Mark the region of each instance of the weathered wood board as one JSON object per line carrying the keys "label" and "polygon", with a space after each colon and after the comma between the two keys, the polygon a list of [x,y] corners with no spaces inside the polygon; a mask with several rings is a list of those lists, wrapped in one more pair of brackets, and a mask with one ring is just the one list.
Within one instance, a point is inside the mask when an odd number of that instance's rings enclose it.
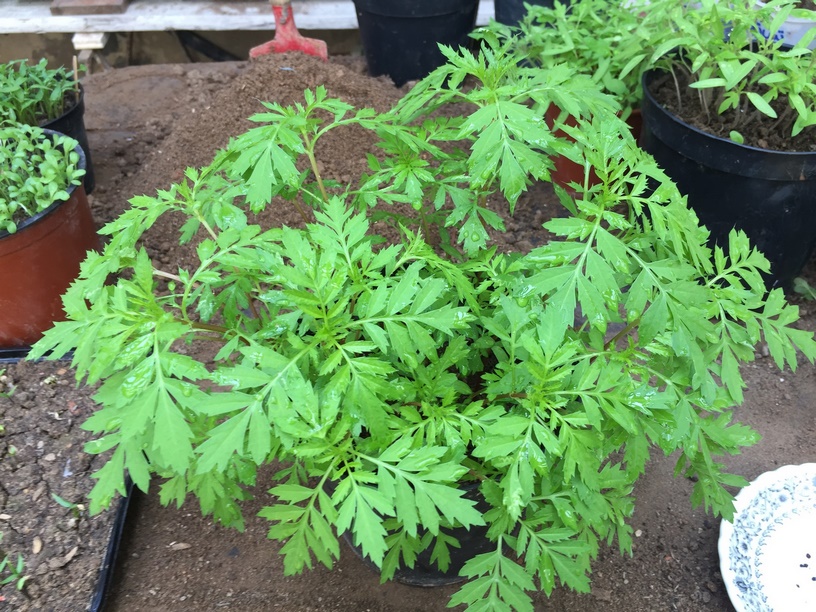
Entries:
{"label": "weathered wood board", "polygon": [[129,0],[52,0],[50,7],[50,11],[52,15],[88,15],[111,14],[122,13],[126,11]]}

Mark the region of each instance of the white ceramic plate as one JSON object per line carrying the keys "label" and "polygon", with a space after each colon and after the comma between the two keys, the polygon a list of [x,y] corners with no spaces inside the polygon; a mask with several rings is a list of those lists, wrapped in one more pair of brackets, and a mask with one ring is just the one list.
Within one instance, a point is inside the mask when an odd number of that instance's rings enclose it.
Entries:
{"label": "white ceramic plate", "polygon": [[721,571],[729,596],[737,612],[816,612],[816,463],[785,467],[765,473],[739,492],[735,500],[736,510],[733,523],[722,520],[718,545]]}

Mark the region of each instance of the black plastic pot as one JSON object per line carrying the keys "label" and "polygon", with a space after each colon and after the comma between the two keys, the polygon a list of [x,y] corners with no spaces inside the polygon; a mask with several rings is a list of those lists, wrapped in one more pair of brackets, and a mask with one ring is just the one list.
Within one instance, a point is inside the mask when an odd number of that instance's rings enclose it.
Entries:
{"label": "black plastic pot", "polygon": [[[554,0],[494,0],[495,19],[499,22],[508,25],[515,26],[523,19],[527,12],[524,4],[543,6],[552,8],[554,5]],[[568,0],[562,0],[562,4],[568,3]]]}
{"label": "black plastic pot", "polygon": [[808,261],[816,246],[816,152],[781,152],[746,146],[708,134],[688,125],[658,104],[648,87],[661,73],[651,71],[644,74],[642,111],[643,123],[640,146],[652,155],[688,198],[689,205],[711,233],[711,242],[726,247],[730,230],[736,228],[743,230],[752,242],[771,262],[771,272],[766,281],[769,287],[788,286]]}
{"label": "black plastic pot", "polygon": [[41,127],[56,131],[77,140],[85,155],[86,161],[86,174],[83,181],[86,194],[90,194],[96,185],[84,121],[84,89],[80,83],[79,88],[79,101],[59,117],[43,123]]}
{"label": "black plastic pot", "polygon": [[354,0],[360,33],[369,72],[373,76],[388,75],[398,87],[408,81],[420,79],[445,62],[444,57],[437,47],[439,43],[454,47],[467,46],[469,41],[468,35],[474,27],[478,8],[479,0]]}

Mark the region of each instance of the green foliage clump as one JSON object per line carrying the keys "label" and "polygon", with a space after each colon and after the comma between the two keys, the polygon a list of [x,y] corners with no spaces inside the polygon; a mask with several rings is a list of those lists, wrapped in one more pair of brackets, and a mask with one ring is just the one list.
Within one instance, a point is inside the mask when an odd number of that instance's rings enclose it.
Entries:
{"label": "green foliage clump", "polygon": [[789,133],[794,137],[816,124],[816,55],[808,47],[816,36],[816,29],[812,29],[792,47],[783,46],[784,40],[778,33],[788,18],[795,15],[816,20],[816,11],[798,8],[799,0],[772,0],[764,4],[749,0],[726,2],[703,0],[693,3],[676,3],[660,0],[661,9],[666,15],[666,35],[655,50],[651,59],[657,66],[671,72],[675,78],[682,74],[699,94],[702,106],[710,112],[710,120],[723,121],[722,114],[731,111],[728,128],[741,138],[739,131],[746,122],[758,116],[773,119],[772,129]]}
{"label": "green foliage clump", "polygon": [[56,202],[68,200],[70,188],[80,184],[86,170],[80,167],[80,155],[76,150],[77,142],[72,138],[56,133],[47,133],[41,128],[19,124],[10,124],[0,127],[0,231],[15,233],[19,223],[46,209]]}
{"label": "green foliage clump", "polygon": [[[421,81],[388,113],[355,109],[318,88],[292,107],[266,102],[254,128],[236,138],[204,169],[188,169],[183,180],[154,196],[136,196],[122,216],[101,230],[111,238],[101,253],[91,253],[63,300],[67,316],[38,342],[29,358],[72,356],[79,382],[98,386],[99,409],[83,425],[98,437],[86,446],[90,453],[110,453],[91,494],[92,513],[125,491],[125,471],[143,491],[158,476],[162,502],[180,505],[192,494],[205,514],[241,528],[241,504],[262,465],[276,464],[263,514],[270,522],[269,537],[281,541],[286,573],[297,573],[319,562],[331,568],[341,551],[337,535],[346,532],[387,579],[427,549],[441,570],[450,564],[451,528],[485,526],[491,548],[468,561],[459,573],[468,580],[449,602],[473,610],[533,610],[529,591],[551,592],[558,583],[587,592],[590,566],[603,541],[631,550],[632,490],[653,451],[677,454],[677,474],[696,476],[692,501],[727,517],[734,511],[729,487],[744,484],[743,478],[727,474],[717,458],[757,441],[753,430],[732,422],[731,408],[742,401],[744,383],[738,368],[764,339],[778,366],[797,367],[797,346],[811,361],[816,354],[813,336],[792,326],[798,314],[778,289],[766,294],[761,274],[769,265],[740,232],[732,232],[728,253],[707,247],[707,235],[672,182],[635,143],[616,102],[563,64],[544,70],[521,64],[505,44],[491,38],[477,56],[444,49],[449,62]],[[586,170],[575,198],[557,188],[565,214],[544,224],[555,239],[527,253],[500,253],[489,241],[533,181],[548,181],[552,154],[565,155]],[[317,145],[326,134],[354,127],[377,135],[366,175],[358,183],[342,184],[320,175]],[[159,268],[139,242],[145,231],[168,214],[185,217],[179,241],[195,245],[196,263],[171,270]],[[290,202],[308,222],[301,228],[260,226],[256,213]],[[577,119],[568,143],[553,136],[539,111],[554,103]],[[390,221],[401,238],[390,243],[372,230],[372,218]],[[509,205],[501,215],[487,204],[500,191]],[[465,496],[462,484],[476,486],[484,505]]]}
{"label": "green foliage clump", "polygon": [[652,52],[664,35],[665,14],[648,0],[629,0],[624,2],[604,0],[576,0],[562,3],[556,0],[552,7],[532,5],[518,26],[507,26],[494,21],[487,28],[475,33],[475,38],[482,38],[489,33],[513,40],[513,51],[519,59],[544,68],[549,68],[564,63],[577,72],[591,77],[603,91],[616,97],[625,113],[638,107],[642,96],[641,85],[641,74],[649,68]]}
{"label": "green foliage clump", "polygon": [[25,59],[0,64],[0,123],[7,121],[36,126],[59,117],[76,103],[78,99],[77,86],[70,71],[62,66],[52,69],[47,68],[47,60],[42,59],[36,64],[29,65]]}

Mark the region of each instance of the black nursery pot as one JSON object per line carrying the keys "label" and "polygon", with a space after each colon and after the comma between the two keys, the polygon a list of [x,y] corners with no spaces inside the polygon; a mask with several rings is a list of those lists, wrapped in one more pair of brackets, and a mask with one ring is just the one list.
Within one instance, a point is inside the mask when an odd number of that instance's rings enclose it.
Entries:
{"label": "black nursery pot", "polygon": [[84,89],[80,83],[79,88],[79,101],[59,117],[43,123],[41,127],[64,134],[76,140],[85,154],[87,166],[83,184],[86,194],[90,194],[95,186],[95,181],[93,169],[84,121]]}
{"label": "black nursery pot", "polygon": [[[523,19],[527,12],[525,4],[544,6],[550,8],[554,7],[554,0],[494,0],[495,20],[506,25],[516,26]],[[562,4],[568,3],[568,0],[562,0]]]}
{"label": "black nursery pot", "polygon": [[369,72],[373,76],[388,75],[398,87],[408,81],[420,79],[445,62],[444,57],[437,47],[438,43],[454,47],[466,46],[469,40],[468,35],[474,27],[479,4],[478,0],[354,0],[360,33]]}
{"label": "black nursery pot", "polygon": [[768,287],[788,286],[808,261],[816,246],[816,152],[781,152],[746,146],[704,132],[688,125],[659,105],[648,87],[661,73],[649,70],[643,77],[642,128],[640,146],[653,155],[658,163],[675,182],[682,193],[688,196],[688,204],[711,233],[711,242],[727,248],[729,231],[733,228],[742,229],[753,243],[771,262],[771,272],[765,279]]}

